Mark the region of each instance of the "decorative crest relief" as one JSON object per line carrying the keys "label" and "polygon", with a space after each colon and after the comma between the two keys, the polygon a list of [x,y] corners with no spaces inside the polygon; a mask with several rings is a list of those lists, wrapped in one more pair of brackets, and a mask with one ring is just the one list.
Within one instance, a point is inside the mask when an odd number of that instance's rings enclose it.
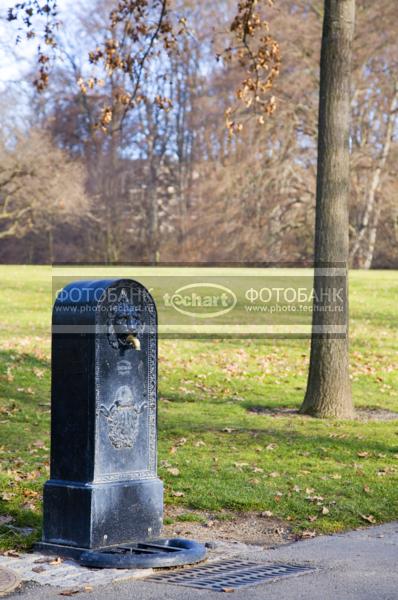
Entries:
{"label": "decorative crest relief", "polygon": [[102,404],[99,412],[107,418],[110,443],[117,449],[132,448],[136,441],[139,428],[139,421],[140,415],[146,407],[147,403],[145,400],[137,406],[134,402],[133,395],[131,389],[126,385],[119,387],[115,395],[115,399],[113,403],[109,408]]}

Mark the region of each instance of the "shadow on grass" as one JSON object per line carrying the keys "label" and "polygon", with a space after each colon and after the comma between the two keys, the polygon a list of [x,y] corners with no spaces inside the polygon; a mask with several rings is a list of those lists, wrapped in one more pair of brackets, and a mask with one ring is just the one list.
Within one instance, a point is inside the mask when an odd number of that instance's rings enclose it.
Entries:
{"label": "shadow on grass", "polygon": [[[246,436],[253,437],[253,444],[258,445],[262,441],[267,444],[271,442],[292,446],[296,445],[298,449],[313,450],[317,451],[321,448],[333,450],[348,450],[354,453],[361,452],[365,449],[377,453],[383,453],[390,452],[395,454],[398,450],[398,445],[388,445],[380,441],[371,441],[364,439],[355,439],[355,433],[336,432],[336,437],[331,438],[330,435],[309,432],[305,433],[290,430],[282,431],[271,427],[263,428],[256,428],[236,427],[232,425],[228,428],[224,427],[211,426],[203,424],[195,424],[182,419],[179,414],[178,423],[178,429],[168,426],[160,426],[159,430],[162,436],[167,437],[171,435],[180,435],[182,431],[198,434],[216,434],[216,444],[227,442],[231,444],[239,442],[239,437]],[[304,419],[311,419],[312,423],[318,422],[311,417],[299,416]],[[339,422],[340,423],[358,423],[357,421]],[[326,421],[317,421],[323,425]],[[343,435],[347,438],[337,437]],[[356,460],[356,455],[351,458]]]}
{"label": "shadow on grass", "polygon": [[254,414],[269,416],[287,416],[298,415],[301,417],[305,417],[305,415],[299,415],[298,409],[296,405],[292,403],[279,405],[277,406],[273,403],[263,403],[259,404],[254,402],[246,401],[239,405],[249,413]]}
{"label": "shadow on grass", "polygon": [[[48,379],[50,364],[49,360],[39,358],[29,353],[19,353],[15,351],[6,351],[2,350],[0,353],[0,397],[18,402],[24,406],[38,404],[38,397],[40,394],[40,401],[49,400],[50,396]],[[43,393],[48,394],[47,398],[43,397]]]}
{"label": "shadow on grass", "polygon": [[18,366],[24,365],[32,367],[37,367],[46,368],[50,366],[50,360],[38,358],[36,355],[31,354],[27,352],[20,352],[17,350],[0,350],[0,364],[6,362],[9,364],[14,364]]}

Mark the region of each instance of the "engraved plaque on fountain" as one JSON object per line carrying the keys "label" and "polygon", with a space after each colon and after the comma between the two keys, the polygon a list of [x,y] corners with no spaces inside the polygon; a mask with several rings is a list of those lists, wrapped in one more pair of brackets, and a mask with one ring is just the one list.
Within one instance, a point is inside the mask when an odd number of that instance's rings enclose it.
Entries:
{"label": "engraved plaque on fountain", "polygon": [[97,340],[97,368],[96,409],[97,429],[96,446],[95,481],[111,481],[125,478],[134,479],[143,479],[156,476],[156,315],[153,303],[146,291],[130,297],[136,291],[121,284],[114,288],[114,294],[103,302],[99,322],[99,328],[106,331],[106,335],[98,335]]}

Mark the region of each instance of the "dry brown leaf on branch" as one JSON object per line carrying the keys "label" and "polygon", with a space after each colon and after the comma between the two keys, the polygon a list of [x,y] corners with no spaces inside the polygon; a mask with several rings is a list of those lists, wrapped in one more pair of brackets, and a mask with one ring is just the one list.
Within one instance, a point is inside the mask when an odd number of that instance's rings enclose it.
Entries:
{"label": "dry brown leaf on branch", "polygon": [[231,106],[225,111],[226,125],[231,136],[242,131],[243,127],[242,116],[252,114],[256,115],[258,124],[263,125],[266,121],[265,117],[273,114],[276,107],[276,97],[270,93],[279,74],[281,62],[280,48],[277,42],[269,33],[269,26],[264,14],[264,8],[273,5],[269,0],[243,0],[238,3],[238,10],[230,26],[231,38],[231,44],[220,54],[218,58],[222,57],[225,63],[235,64],[244,71],[243,79],[236,90],[237,106]]}

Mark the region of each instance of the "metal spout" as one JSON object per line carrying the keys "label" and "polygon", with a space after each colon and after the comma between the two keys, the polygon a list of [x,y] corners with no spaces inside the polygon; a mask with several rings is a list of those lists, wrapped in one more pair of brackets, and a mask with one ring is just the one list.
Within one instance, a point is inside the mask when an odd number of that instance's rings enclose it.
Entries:
{"label": "metal spout", "polygon": [[126,339],[134,348],[136,350],[141,350],[141,345],[140,341],[137,337],[132,334],[129,334]]}

